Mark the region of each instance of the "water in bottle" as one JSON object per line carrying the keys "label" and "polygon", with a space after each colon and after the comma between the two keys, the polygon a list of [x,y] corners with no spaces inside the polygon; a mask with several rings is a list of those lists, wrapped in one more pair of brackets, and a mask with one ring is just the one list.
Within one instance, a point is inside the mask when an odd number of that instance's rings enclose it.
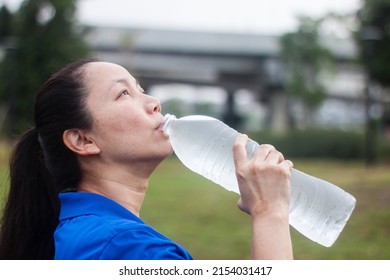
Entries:
{"label": "water in bottle", "polygon": [[[236,177],[232,149],[234,143],[239,133],[235,130],[217,119],[205,116],[189,116],[177,119],[174,115],[167,114],[164,118],[163,130],[169,136],[172,147],[176,155],[186,167],[225,188],[239,194],[239,190]],[[354,197],[333,184],[307,174],[295,169],[291,169],[291,191],[289,223],[298,231],[310,239],[324,246],[329,247],[333,244],[344,227],[354,208],[356,201]],[[250,159],[259,144],[249,138],[246,149]]]}

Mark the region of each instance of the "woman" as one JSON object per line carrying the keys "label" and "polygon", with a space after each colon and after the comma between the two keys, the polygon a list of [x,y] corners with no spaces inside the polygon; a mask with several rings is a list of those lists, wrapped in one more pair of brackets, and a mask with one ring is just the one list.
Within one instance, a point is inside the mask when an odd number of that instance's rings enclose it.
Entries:
{"label": "woman", "polygon": [[[10,190],[2,221],[0,241],[0,259],[192,259],[191,255],[182,247],[159,233],[140,219],[139,215],[151,174],[164,159],[171,155],[172,150],[168,137],[161,130],[163,118],[159,101],[155,98],[146,94],[131,74],[118,64],[86,60],[69,64],[51,77],[43,86],[37,96],[35,106],[35,126],[23,135],[15,148],[10,161]],[[251,216],[253,221],[252,238],[252,258],[257,259],[292,259],[292,250],[288,220],[288,207],[290,192],[290,171],[292,164],[270,145],[261,145],[252,160],[247,159],[245,150],[246,136],[242,134],[234,145],[234,157],[241,196],[237,207]]]}

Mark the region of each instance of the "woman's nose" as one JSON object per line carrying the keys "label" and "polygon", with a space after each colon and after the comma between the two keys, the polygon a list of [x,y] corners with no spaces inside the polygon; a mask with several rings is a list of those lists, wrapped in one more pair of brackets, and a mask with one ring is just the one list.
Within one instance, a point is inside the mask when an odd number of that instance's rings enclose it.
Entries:
{"label": "woman's nose", "polygon": [[154,108],[154,112],[156,112],[160,113],[162,110],[161,104],[158,99],[157,102]]}
{"label": "woman's nose", "polygon": [[147,96],[149,97],[149,101],[147,106],[148,108],[149,113],[160,113],[162,109],[161,106],[160,101],[156,98],[152,96]]}

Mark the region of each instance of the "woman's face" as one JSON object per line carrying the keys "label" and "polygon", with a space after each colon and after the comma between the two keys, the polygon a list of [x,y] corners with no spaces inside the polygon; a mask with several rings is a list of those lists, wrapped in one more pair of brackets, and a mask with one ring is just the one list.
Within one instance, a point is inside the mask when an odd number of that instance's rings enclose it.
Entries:
{"label": "woman's face", "polygon": [[160,130],[163,117],[161,114],[161,105],[157,99],[144,93],[144,91],[132,75],[124,68],[115,64],[103,62],[93,62],[87,64],[85,70],[86,76],[86,82],[89,89],[89,93],[86,106],[92,115],[93,121],[92,129],[89,134],[101,151],[100,156],[109,163],[123,163],[127,164],[133,162],[161,161],[172,153],[172,149],[168,137]]}

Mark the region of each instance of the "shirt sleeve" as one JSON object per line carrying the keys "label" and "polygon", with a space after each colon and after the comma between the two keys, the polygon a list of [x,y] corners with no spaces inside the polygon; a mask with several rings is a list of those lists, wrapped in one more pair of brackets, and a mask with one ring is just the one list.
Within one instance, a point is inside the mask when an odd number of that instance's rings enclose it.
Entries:
{"label": "shirt sleeve", "polygon": [[191,260],[192,258],[190,254],[181,246],[156,232],[146,227],[139,228],[127,229],[118,233],[109,241],[98,259],[123,260]]}

